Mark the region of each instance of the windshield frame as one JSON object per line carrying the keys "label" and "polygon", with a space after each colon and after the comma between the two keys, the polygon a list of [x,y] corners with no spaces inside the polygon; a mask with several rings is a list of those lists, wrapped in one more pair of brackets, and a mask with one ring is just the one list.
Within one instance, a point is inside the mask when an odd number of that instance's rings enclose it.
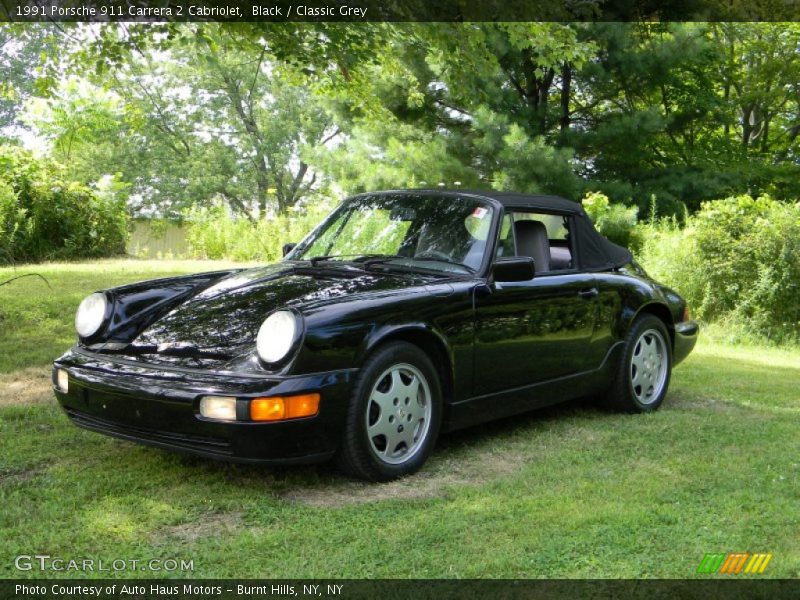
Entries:
{"label": "windshield frame", "polygon": [[[316,239],[319,234],[334,224],[337,218],[353,204],[365,201],[370,198],[385,196],[400,196],[419,200],[427,198],[440,199],[468,199],[491,209],[492,218],[486,240],[480,265],[473,273],[467,272],[466,267],[463,274],[443,269],[432,268],[421,263],[418,267],[419,272],[437,273],[451,276],[476,277],[485,277],[490,269],[496,246],[500,225],[504,211],[501,203],[491,198],[472,193],[464,193],[451,191],[403,190],[390,191],[369,192],[346,198],[332,211],[284,257],[282,261],[301,262],[308,262],[308,258],[299,258]],[[402,267],[408,268],[409,264]]]}

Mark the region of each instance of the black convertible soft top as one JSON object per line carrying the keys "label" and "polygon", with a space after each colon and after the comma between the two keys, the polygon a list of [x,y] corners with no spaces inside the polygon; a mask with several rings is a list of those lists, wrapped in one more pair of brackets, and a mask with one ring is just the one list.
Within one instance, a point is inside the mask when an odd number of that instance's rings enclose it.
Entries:
{"label": "black convertible soft top", "polygon": [[432,195],[481,197],[497,201],[507,209],[518,209],[537,210],[569,214],[573,216],[575,227],[572,233],[575,237],[578,254],[578,262],[583,270],[599,271],[618,268],[632,262],[633,258],[629,250],[610,241],[597,231],[588,215],[580,204],[562,197],[545,195],[532,195],[510,192],[467,190],[452,190],[430,189],[428,190],[398,190],[393,193],[423,193]]}

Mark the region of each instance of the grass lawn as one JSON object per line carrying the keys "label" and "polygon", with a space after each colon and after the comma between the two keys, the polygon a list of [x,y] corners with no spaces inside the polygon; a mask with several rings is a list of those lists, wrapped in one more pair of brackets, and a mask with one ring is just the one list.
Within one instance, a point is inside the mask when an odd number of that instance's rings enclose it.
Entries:
{"label": "grass lawn", "polygon": [[[670,394],[661,412],[644,416],[614,415],[579,402],[443,437],[425,470],[402,481],[374,486],[346,479],[325,466],[278,469],[226,465],[176,455],[115,440],[73,427],[56,406],[49,387],[49,362],[73,342],[73,311],[82,297],[97,289],[149,277],[220,268],[222,263],[105,261],[0,270],[0,281],[21,273],[37,271],[48,279],[52,290],[37,278],[25,278],[0,289],[0,577],[44,576],[37,571],[18,573],[12,565],[15,555],[44,553],[59,558],[130,559],[173,558],[193,560],[195,577],[692,577],[705,552],[772,552],[774,556],[763,577],[800,577],[800,351],[728,346],[703,340],[691,357],[674,371]],[[150,575],[134,571],[124,576]]]}

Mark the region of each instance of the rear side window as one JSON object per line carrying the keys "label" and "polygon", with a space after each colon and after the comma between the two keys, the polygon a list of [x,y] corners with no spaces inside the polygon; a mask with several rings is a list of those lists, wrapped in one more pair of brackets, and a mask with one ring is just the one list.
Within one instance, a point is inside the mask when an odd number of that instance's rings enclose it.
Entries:
{"label": "rear side window", "polygon": [[524,221],[537,221],[543,224],[547,234],[550,258],[547,272],[566,270],[574,268],[571,250],[569,223],[569,218],[562,215],[543,213],[518,211],[505,214],[501,227],[497,249],[497,256],[513,256],[518,254],[520,247],[515,238],[515,224]]}
{"label": "rear side window", "polygon": [[568,230],[566,217],[559,215],[555,215],[540,213],[516,212],[512,214],[514,221],[533,220],[542,222],[546,227],[548,234],[548,238],[552,241],[564,241],[568,240]]}

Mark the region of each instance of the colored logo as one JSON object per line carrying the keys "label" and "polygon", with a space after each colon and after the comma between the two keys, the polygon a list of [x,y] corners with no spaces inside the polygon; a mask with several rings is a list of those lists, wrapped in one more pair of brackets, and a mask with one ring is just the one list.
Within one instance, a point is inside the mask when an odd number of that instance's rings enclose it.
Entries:
{"label": "colored logo", "polygon": [[742,552],[740,553],[707,553],[702,560],[696,572],[706,574],[720,573],[725,574],[737,574],[741,573],[750,574],[758,574],[763,573],[772,557],[772,553],[754,553]]}

